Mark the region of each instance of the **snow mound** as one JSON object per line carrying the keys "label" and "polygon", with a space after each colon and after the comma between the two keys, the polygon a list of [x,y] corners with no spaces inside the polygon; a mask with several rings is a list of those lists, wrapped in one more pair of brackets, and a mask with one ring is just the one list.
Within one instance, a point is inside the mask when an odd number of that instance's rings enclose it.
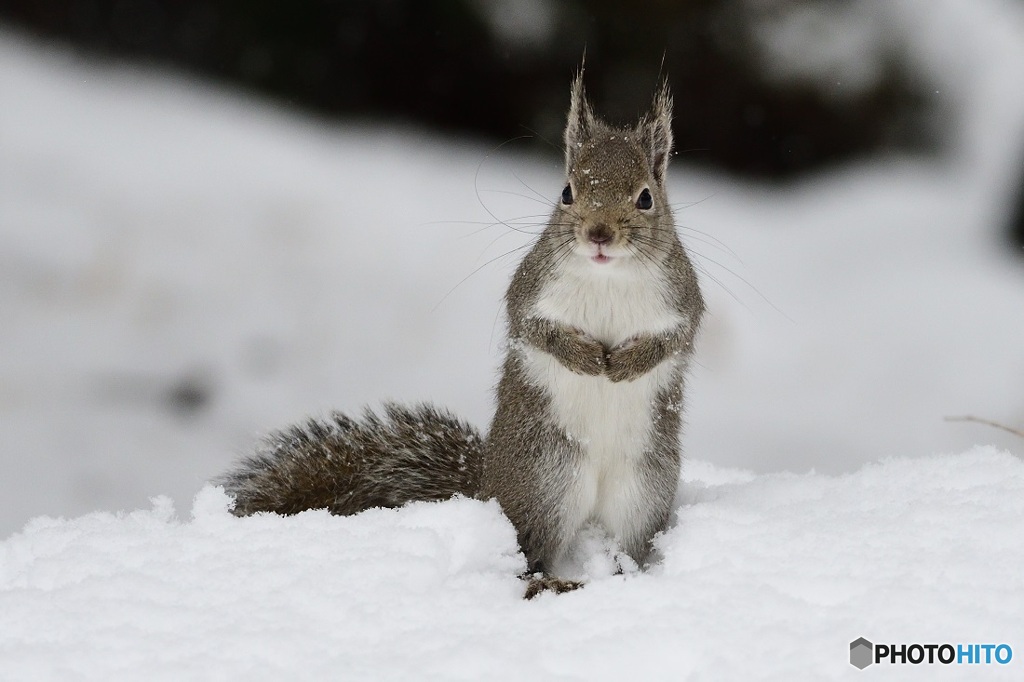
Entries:
{"label": "snow mound", "polygon": [[511,527],[494,502],[459,499],[337,518],[316,510],[289,517],[265,515],[239,519],[229,513],[230,501],[220,488],[206,487],[195,497],[190,520],[179,520],[168,497],[154,498],[151,509],[122,514],[95,513],[69,520],[38,517],[0,545],[0,674],[3,680],[358,679],[617,679],[650,676],[655,679],[832,678],[854,672],[848,661],[848,642],[862,636],[877,642],[1006,642],[1018,650],[1008,666],[986,666],[986,677],[1019,674],[1024,652],[1024,544],[1024,462],[993,447],[982,447],[957,455],[888,460],[842,476],[750,473],[691,462],[681,487],[674,526],[658,540],[662,559],[645,573],[596,576],[579,592],[524,602],[517,575],[525,568]]}

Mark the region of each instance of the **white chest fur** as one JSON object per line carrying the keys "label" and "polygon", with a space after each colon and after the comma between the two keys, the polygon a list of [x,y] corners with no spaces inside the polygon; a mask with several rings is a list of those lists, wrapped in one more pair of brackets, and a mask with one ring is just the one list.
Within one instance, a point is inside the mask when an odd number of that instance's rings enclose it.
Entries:
{"label": "white chest fur", "polygon": [[[552,355],[535,348],[523,348],[523,361],[532,382],[544,387],[552,399],[552,416],[569,437],[579,443],[585,455],[575,497],[566,511],[580,523],[594,517],[617,537],[629,533],[629,516],[636,507],[638,490],[636,465],[650,442],[654,398],[670,382],[679,380],[680,372],[676,359],[671,357],[646,374],[631,381],[614,383],[605,377],[578,375],[560,364]],[[531,314],[581,330],[611,348],[635,336],[668,331],[684,321],[666,301],[663,286],[642,266],[626,263],[617,271],[607,272],[597,269],[603,267],[587,263],[582,267],[566,267],[545,286]]]}
{"label": "white chest fur", "polygon": [[574,257],[561,268],[559,273],[546,283],[531,314],[580,329],[610,348],[638,334],[662,332],[673,328],[682,321],[677,313],[666,301],[665,284],[657,279],[654,272],[633,261],[614,265],[598,265],[587,262],[580,263]]}

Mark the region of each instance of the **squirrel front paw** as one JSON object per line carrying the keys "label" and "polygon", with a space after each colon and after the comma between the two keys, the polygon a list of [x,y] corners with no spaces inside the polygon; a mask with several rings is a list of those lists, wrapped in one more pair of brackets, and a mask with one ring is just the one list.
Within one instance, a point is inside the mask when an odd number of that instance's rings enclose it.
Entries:
{"label": "squirrel front paw", "polygon": [[597,376],[605,373],[606,367],[607,350],[601,343],[582,331],[576,329],[572,329],[565,332],[554,350],[554,356],[568,369],[578,374]]}
{"label": "squirrel front paw", "polygon": [[606,360],[606,377],[613,382],[631,381],[649,372],[663,359],[665,354],[662,344],[657,340],[651,337],[641,337],[626,340],[608,352]]}

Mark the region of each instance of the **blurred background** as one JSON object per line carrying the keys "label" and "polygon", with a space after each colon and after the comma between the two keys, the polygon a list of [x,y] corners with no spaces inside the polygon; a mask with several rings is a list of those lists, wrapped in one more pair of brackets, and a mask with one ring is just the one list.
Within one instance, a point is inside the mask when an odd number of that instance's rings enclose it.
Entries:
{"label": "blurred background", "polygon": [[907,45],[882,3],[841,0],[689,0],[685,2],[555,2],[551,0],[298,0],[294,2],[182,0],[7,0],[2,14],[13,25],[68,42],[83,54],[172,66],[244,88],[308,111],[349,120],[406,122],[452,133],[484,136],[499,141],[524,134],[558,143],[564,118],[566,80],[587,53],[587,85],[597,107],[614,120],[631,120],[647,101],[661,73],[669,76],[682,101],[674,121],[681,149],[691,150],[687,160],[750,176],[785,178],[854,157],[890,150],[938,151],[942,101],[907,54]]}
{"label": "blurred background", "polygon": [[560,190],[560,142],[570,79],[586,53],[586,85],[597,110],[612,121],[629,122],[645,111],[659,78],[668,76],[676,98],[673,194],[683,239],[695,253],[712,307],[690,389],[688,454],[715,464],[764,471],[848,471],[881,457],[937,454],[991,442],[1021,453],[1021,439],[1001,430],[943,418],[973,413],[1011,425],[1024,426],[1024,8],[1022,0],[704,0],[624,3],[539,0],[222,0],[5,0],[0,6],[0,451],[0,536],[16,531],[29,517],[134,508],[154,494],[171,494],[181,505],[270,428],[332,409],[356,410],[384,399],[436,400],[486,427],[501,349],[500,298],[512,268]]}

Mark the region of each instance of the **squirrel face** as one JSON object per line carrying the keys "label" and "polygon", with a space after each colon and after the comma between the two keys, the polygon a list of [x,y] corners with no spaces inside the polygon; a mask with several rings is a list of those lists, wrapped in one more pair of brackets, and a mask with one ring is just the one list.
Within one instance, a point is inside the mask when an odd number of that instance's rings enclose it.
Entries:
{"label": "squirrel face", "polygon": [[675,242],[674,225],[664,186],[665,173],[672,142],[670,122],[672,101],[665,84],[659,90],[650,113],[642,118],[634,129],[614,128],[599,120],[593,113],[583,91],[582,74],[573,82],[571,104],[565,135],[567,185],[562,193],[555,219],[560,228],[573,231],[575,255],[603,267],[633,259],[660,262]]}

